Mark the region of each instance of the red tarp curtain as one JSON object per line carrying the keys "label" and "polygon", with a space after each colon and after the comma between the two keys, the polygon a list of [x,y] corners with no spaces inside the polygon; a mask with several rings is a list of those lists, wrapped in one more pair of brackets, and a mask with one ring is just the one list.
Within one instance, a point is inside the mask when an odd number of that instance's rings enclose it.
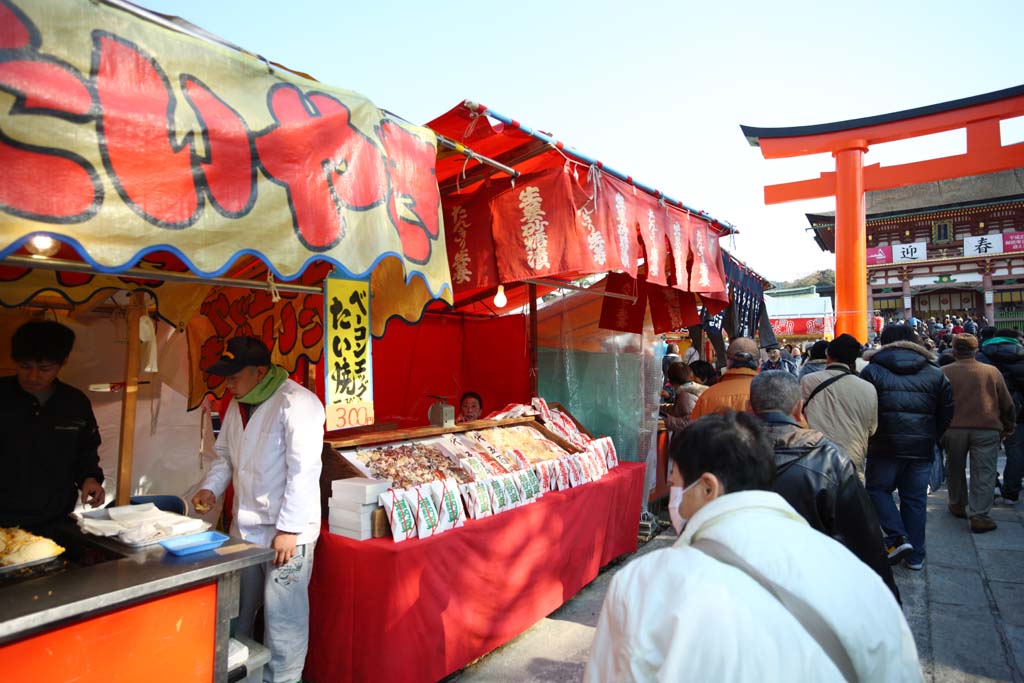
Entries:
{"label": "red tarp curtain", "polygon": [[[461,393],[473,390],[482,396],[485,415],[511,402],[529,402],[531,393],[525,317],[519,315],[483,320],[468,319],[456,316],[427,315],[414,325],[394,320],[388,326],[386,336],[373,340],[372,354],[375,419],[377,423],[395,422],[399,428],[426,425],[431,394],[449,396],[449,402],[457,406]],[[321,365],[318,377],[323,377]]]}
{"label": "red tarp curtain", "polygon": [[570,490],[545,494],[539,501],[483,520],[468,520],[464,526],[427,539],[394,543],[390,538],[356,541],[330,534],[325,526],[316,547],[315,570],[310,586],[310,639],[304,679],[312,682],[383,681],[398,683],[433,683],[518,635],[555,610],[596,577],[600,568],[619,556],[636,550],[644,464],[622,463],[602,479]]}

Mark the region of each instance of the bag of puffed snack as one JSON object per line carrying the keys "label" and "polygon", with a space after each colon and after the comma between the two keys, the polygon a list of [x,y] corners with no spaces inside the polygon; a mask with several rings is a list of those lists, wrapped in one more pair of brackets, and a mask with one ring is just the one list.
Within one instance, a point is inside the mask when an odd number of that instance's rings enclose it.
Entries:
{"label": "bag of puffed snack", "polygon": [[535,465],[533,469],[538,481],[538,487],[541,494],[545,493],[551,490],[551,486],[550,469],[547,462],[540,462]]}
{"label": "bag of puffed snack", "polygon": [[434,481],[429,484],[430,488],[431,498],[438,512],[438,532],[463,526],[465,522],[466,516],[460,500],[456,481],[450,478]]}
{"label": "bag of puffed snack", "polygon": [[479,458],[475,456],[470,456],[462,459],[460,462],[461,467],[466,471],[471,473],[474,480],[483,481],[491,476],[490,472]]}
{"label": "bag of puffed snack", "polygon": [[389,489],[385,492],[380,494],[378,498],[380,505],[384,508],[389,520],[394,541],[400,542],[417,536],[415,516],[406,498],[404,489]]}
{"label": "bag of puffed snack", "polygon": [[597,440],[597,444],[601,449],[605,456],[607,465],[609,469],[613,468],[618,466],[619,462],[614,443],[610,437],[604,437]]}
{"label": "bag of puffed snack", "polygon": [[464,508],[468,517],[472,519],[478,519],[477,505],[473,494],[475,482],[468,482],[470,483],[460,484],[459,488],[463,501]]}
{"label": "bag of puffed snack", "polygon": [[572,457],[574,462],[576,463],[581,475],[581,480],[585,483],[592,481],[595,477],[591,469],[590,464],[581,454],[574,454]]}
{"label": "bag of puffed snack", "polygon": [[438,512],[431,498],[429,483],[412,487],[405,491],[405,499],[413,509],[419,538],[427,538],[437,533],[438,523]]}
{"label": "bag of puffed snack", "polygon": [[561,465],[565,467],[569,481],[570,487],[576,487],[582,485],[578,469],[575,465],[570,457],[566,457],[560,460]]}
{"label": "bag of puffed snack", "polygon": [[518,470],[513,476],[517,485],[523,504],[535,501],[536,496],[532,482],[529,476],[529,470]]}
{"label": "bag of puffed snack", "polygon": [[488,486],[489,490],[493,514],[499,513],[509,509],[509,503],[501,477],[495,477],[486,482]]}
{"label": "bag of puffed snack", "polygon": [[555,483],[554,488],[561,491],[570,488],[568,469],[562,459],[549,461],[551,468],[552,478]]}
{"label": "bag of puffed snack", "polygon": [[531,467],[526,471],[534,491],[534,498],[541,498],[545,492],[542,488],[539,477],[535,468]]}
{"label": "bag of puffed snack", "polygon": [[490,492],[489,484],[485,481],[475,482],[471,485],[474,489],[474,500],[477,507],[477,518],[482,518],[491,516],[494,513]]}
{"label": "bag of puffed snack", "polygon": [[524,503],[521,496],[517,485],[515,481],[514,475],[506,475],[500,478],[504,487],[509,504],[509,508],[517,507]]}
{"label": "bag of puffed snack", "polygon": [[510,449],[506,451],[506,455],[510,456],[516,464],[519,470],[526,470],[531,467],[531,463],[521,451],[517,449]]}

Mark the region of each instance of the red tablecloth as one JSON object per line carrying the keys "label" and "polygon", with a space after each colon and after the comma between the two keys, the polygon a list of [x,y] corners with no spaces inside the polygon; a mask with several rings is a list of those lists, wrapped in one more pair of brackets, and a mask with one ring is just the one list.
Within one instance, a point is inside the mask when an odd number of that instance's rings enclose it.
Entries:
{"label": "red tablecloth", "polygon": [[515,637],[561,605],[597,576],[599,569],[620,555],[636,551],[644,472],[644,464],[622,463],[599,481],[561,492],[548,493],[535,503],[484,520],[468,520],[465,526],[428,539],[394,543],[390,538],[358,542],[328,533],[326,525],[318,542],[310,591],[310,638],[304,680],[319,683],[350,681],[434,682]]}

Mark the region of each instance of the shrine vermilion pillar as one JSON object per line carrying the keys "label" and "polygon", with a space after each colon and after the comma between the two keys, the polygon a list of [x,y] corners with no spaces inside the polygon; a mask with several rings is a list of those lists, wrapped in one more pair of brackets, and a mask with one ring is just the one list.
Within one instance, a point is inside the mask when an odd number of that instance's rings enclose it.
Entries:
{"label": "shrine vermilion pillar", "polygon": [[[1024,143],[1001,145],[1000,121],[1024,115],[1024,85],[953,101],[876,116],[824,124],[783,128],[740,127],[751,145],[759,146],[765,159],[784,158],[829,153],[836,159],[836,172],[824,172],[818,178],[765,186],[765,203],[770,204],[834,196],[836,200],[835,234],[837,333],[848,333],[865,343],[868,334],[865,192],[918,184],[945,179],[990,173],[1024,167]],[[966,129],[967,152],[963,154],[885,167],[877,165],[863,167],[863,157],[871,145],[937,133],[956,129]]]}
{"label": "shrine vermilion pillar", "polygon": [[867,149],[866,143],[837,151],[833,155],[836,161],[836,210],[835,225],[836,257],[836,334],[849,333],[863,343],[867,341],[869,313],[867,309],[866,216],[863,171],[863,156]]}

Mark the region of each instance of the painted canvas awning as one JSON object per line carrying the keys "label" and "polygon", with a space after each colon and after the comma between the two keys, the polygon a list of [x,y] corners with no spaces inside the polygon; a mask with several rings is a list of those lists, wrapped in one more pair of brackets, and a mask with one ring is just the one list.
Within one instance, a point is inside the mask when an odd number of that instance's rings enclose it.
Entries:
{"label": "painted canvas awning", "polygon": [[99,274],[116,274],[156,252],[170,255],[186,269],[203,276],[231,275],[240,263],[256,259],[278,280],[294,279],[319,261],[352,278],[368,277],[382,262],[393,261],[374,295],[375,331],[392,315],[415,320],[429,300],[453,301],[435,169],[437,139],[430,130],[393,119],[356,93],[324,85],[215,40],[199,30],[140,10],[84,0],[39,3],[26,0],[0,0],[0,89],[15,96],[13,105],[0,111],[0,259],[19,252],[32,235],[48,234],[67,244]]}

